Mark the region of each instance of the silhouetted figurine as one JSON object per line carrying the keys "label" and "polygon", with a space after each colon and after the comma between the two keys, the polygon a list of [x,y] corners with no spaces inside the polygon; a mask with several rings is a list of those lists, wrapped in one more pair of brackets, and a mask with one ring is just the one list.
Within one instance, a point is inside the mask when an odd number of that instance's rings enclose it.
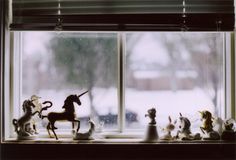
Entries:
{"label": "silhouetted figurine", "polygon": [[93,134],[95,131],[95,124],[93,120],[89,119],[88,123],[89,122],[90,123],[90,127],[89,131],[88,131],[84,133],[76,133],[74,134],[74,138],[72,139],[77,140],[93,140],[94,138],[93,139]]}
{"label": "silhouetted figurine", "polygon": [[203,139],[206,140],[219,140],[220,138],[220,136],[218,132],[213,130],[213,123],[212,119],[213,119],[211,112],[204,110],[206,111],[202,111],[200,112],[199,110],[199,112],[201,115],[201,119],[203,123],[201,127],[200,128],[202,132],[204,135]]}
{"label": "silhouetted figurine", "polygon": [[32,126],[33,126],[32,122],[32,118],[36,113],[40,114],[39,113],[38,111],[33,112],[33,108],[35,108],[35,106],[31,100],[25,100],[23,103],[22,108],[23,106],[24,115],[18,119],[13,119],[13,121],[12,122],[15,128],[15,132],[17,133],[17,138],[20,139],[32,139],[36,138],[35,133],[36,132]]}
{"label": "silhouetted figurine", "polygon": [[185,140],[200,140],[201,138],[200,134],[199,133],[195,134],[192,134],[191,131],[190,126],[191,128],[191,123],[189,119],[187,117],[183,117],[181,113],[180,114],[180,118],[179,116],[180,124],[179,129],[181,129],[177,131],[176,139]]}
{"label": "silhouetted figurine", "polygon": [[[47,126],[47,130],[50,137],[51,137],[50,130],[52,131],[56,139],[57,141],[58,139],[58,138],[55,132],[55,129],[58,129],[55,126],[55,122],[58,121],[62,121],[66,120],[72,122],[72,126],[73,132],[78,133],[80,126],[80,122],[75,116],[74,102],[78,104],[79,105],[81,105],[81,102],[79,98],[83,95],[87,93],[89,91],[87,91],[83,93],[77,96],[78,95],[72,95],[68,96],[64,102],[64,104],[62,108],[65,109],[64,111],[59,113],[55,112],[51,112],[46,116],[42,116],[42,118],[48,117],[49,122]],[[76,132],[75,132],[74,127],[74,123],[77,122],[78,124]],[[51,107],[52,106],[47,106],[47,108]],[[43,110],[45,110],[44,106],[42,109]]]}
{"label": "silhouetted figurine", "polygon": [[236,140],[236,132],[234,130],[234,125],[235,121],[233,119],[229,119],[225,121],[224,125],[224,129],[222,133],[221,138],[223,140],[228,140],[233,141],[231,140]]}
{"label": "silhouetted figurine", "polygon": [[157,130],[156,121],[155,119],[156,115],[156,109],[154,108],[149,109],[147,112],[149,113],[145,114],[145,117],[149,117],[151,121],[149,123],[147,129],[145,140],[147,142],[156,142],[158,139],[159,138]]}
{"label": "silhouetted figurine", "polygon": [[171,133],[175,128],[175,124],[177,123],[176,119],[173,124],[172,121],[172,120],[170,116],[168,118],[169,122],[165,128],[163,130],[167,132],[161,139],[164,140],[173,140],[174,137],[172,137]]}
{"label": "silhouetted figurine", "polygon": [[156,113],[156,109],[154,108],[152,108],[148,110],[148,114],[145,114],[145,117],[149,117],[151,121],[150,120],[149,124],[156,124],[156,119],[155,121]]}

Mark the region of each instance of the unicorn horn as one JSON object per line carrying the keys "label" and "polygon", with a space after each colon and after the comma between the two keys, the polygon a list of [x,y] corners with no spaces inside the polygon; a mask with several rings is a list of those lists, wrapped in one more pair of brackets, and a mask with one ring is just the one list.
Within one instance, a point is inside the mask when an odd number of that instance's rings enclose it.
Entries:
{"label": "unicorn horn", "polygon": [[88,92],[89,91],[86,91],[81,94],[77,96],[80,97]]}

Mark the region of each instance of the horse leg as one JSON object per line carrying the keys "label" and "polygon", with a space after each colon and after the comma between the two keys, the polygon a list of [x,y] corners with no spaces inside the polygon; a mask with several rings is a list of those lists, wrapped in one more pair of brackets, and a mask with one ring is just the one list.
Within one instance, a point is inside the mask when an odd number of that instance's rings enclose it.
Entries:
{"label": "horse leg", "polygon": [[52,137],[49,130],[51,129],[50,124],[51,126],[50,121],[47,126],[47,131],[51,139]]}
{"label": "horse leg", "polygon": [[203,134],[205,134],[204,129],[205,128],[201,127],[200,128]]}
{"label": "horse leg", "polygon": [[180,131],[178,129],[176,136],[175,136],[178,140],[179,136]]}
{"label": "horse leg", "polygon": [[58,139],[58,138],[54,130],[54,128],[52,128],[52,131],[56,139],[57,141]]}
{"label": "horse leg", "polygon": [[78,120],[74,120],[78,123],[76,132],[77,134],[80,128],[80,121]]}
{"label": "horse leg", "polygon": [[72,121],[72,130],[74,130],[74,125],[75,127],[74,121]]}
{"label": "horse leg", "polygon": [[51,122],[50,121],[51,127],[51,129],[56,139],[57,141],[58,139],[58,138],[54,130],[57,129],[54,125],[55,123],[55,121]]}
{"label": "horse leg", "polygon": [[55,125],[55,122],[51,122],[51,129],[54,129],[52,130],[57,129],[59,128],[55,127],[54,123]]}

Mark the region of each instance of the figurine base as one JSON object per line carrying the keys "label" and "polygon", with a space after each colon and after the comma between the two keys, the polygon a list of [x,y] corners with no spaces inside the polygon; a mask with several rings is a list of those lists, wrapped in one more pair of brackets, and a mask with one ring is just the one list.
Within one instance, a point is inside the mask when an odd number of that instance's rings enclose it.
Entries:
{"label": "figurine base", "polygon": [[204,137],[203,135],[203,140],[220,140],[220,136],[218,132],[214,131],[207,133]]}
{"label": "figurine base", "polygon": [[17,140],[34,140],[38,137],[36,135],[26,136],[22,136],[18,135],[17,138]]}
{"label": "figurine base", "polygon": [[178,138],[177,139],[181,140],[185,141],[183,140],[189,140],[187,141],[192,140],[201,140],[201,136],[200,133],[192,134],[188,134],[180,133]]}
{"label": "figurine base", "polygon": [[165,135],[159,139],[163,140],[174,140],[174,136],[173,138],[170,134],[167,134]]}
{"label": "figurine base", "polygon": [[157,126],[154,124],[149,124],[147,128],[146,136],[144,140],[146,142],[156,142],[159,138],[157,130]]}
{"label": "figurine base", "polygon": [[93,136],[91,135],[86,134],[88,133],[75,133],[73,137],[73,140],[94,140]]}

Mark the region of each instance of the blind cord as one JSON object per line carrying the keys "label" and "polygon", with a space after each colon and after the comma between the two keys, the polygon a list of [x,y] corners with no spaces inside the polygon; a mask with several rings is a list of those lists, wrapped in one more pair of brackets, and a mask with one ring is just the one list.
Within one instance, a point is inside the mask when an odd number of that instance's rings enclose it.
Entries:
{"label": "blind cord", "polygon": [[181,31],[188,31],[189,29],[186,24],[186,16],[187,18],[186,11],[186,5],[185,0],[183,0],[182,3],[183,9],[182,14],[182,18],[181,16],[182,20],[182,24],[180,25],[181,29],[180,27]]}
{"label": "blind cord", "polygon": [[61,17],[61,4],[60,0],[58,0],[58,17],[57,22],[54,29],[57,31],[62,31],[63,29],[62,21],[63,23],[63,21]]}

